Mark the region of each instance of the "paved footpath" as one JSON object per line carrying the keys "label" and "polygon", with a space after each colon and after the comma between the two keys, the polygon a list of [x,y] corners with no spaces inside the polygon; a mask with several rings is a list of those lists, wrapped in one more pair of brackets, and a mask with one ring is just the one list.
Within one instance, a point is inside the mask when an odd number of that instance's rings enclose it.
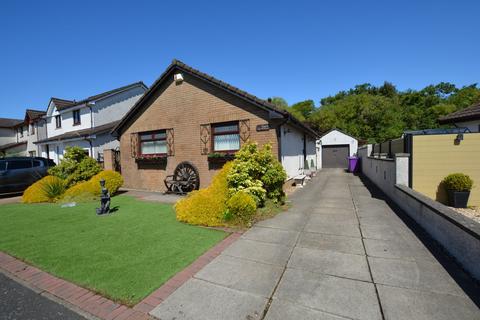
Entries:
{"label": "paved footpath", "polygon": [[339,170],[323,170],[309,185],[292,196],[293,207],[288,211],[257,224],[152,311],[151,315],[164,320],[177,319],[268,319],[323,319],[327,320],[352,319],[437,319],[480,319],[480,311],[474,301],[478,304],[479,290],[475,283],[442,253],[434,243],[401,214],[397,214],[380,196],[357,177]]}

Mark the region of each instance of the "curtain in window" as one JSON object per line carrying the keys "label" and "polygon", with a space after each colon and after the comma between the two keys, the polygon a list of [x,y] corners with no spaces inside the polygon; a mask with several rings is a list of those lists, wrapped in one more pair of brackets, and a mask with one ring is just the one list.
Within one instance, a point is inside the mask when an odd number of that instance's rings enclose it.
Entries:
{"label": "curtain in window", "polygon": [[167,145],[165,140],[161,140],[163,141],[147,141],[141,142],[141,153],[144,154],[166,154],[167,152]]}
{"label": "curtain in window", "polygon": [[239,134],[228,134],[224,135],[218,135],[214,137],[214,150],[217,151],[221,151],[238,150],[240,147],[240,138]]}

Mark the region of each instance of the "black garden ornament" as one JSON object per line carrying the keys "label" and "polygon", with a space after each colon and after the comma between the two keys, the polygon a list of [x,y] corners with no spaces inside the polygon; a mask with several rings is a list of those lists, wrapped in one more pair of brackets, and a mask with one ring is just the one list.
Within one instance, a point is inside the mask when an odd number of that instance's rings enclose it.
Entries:
{"label": "black garden ornament", "polygon": [[101,190],[101,196],[100,200],[101,202],[101,206],[100,208],[96,208],[96,211],[97,215],[102,215],[110,213],[110,204],[111,198],[109,193],[105,186],[105,180],[101,178],[100,182]]}

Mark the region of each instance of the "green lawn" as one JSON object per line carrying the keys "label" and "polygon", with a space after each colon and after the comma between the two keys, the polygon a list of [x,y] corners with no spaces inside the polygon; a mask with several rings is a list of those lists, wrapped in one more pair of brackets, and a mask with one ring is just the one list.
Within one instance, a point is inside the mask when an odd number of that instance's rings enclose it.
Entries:
{"label": "green lawn", "polygon": [[199,256],[224,238],[227,234],[221,231],[187,225],[177,222],[172,206],[157,203],[141,201],[129,196],[117,196],[112,199],[112,207],[118,206],[118,211],[108,216],[97,217],[94,208],[100,206],[98,202],[82,203],[70,208],[62,208],[57,204],[16,204],[0,205],[0,250],[24,260],[50,273],[100,293],[117,301],[131,305],[138,302],[192,262]]}

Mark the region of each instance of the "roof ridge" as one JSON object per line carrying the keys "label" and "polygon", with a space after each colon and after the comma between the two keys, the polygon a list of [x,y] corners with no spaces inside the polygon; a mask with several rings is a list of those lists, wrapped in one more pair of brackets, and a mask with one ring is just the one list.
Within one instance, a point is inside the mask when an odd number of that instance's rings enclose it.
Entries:
{"label": "roof ridge", "polygon": [[124,125],[132,113],[136,112],[139,107],[147,100],[152,92],[157,89],[157,87],[174,68],[178,68],[212,85],[216,86],[253,104],[268,111],[273,111],[285,117],[287,121],[290,121],[316,137],[318,136],[318,133],[304,123],[300,121],[287,111],[279,108],[273,104],[267,101],[218,79],[188,65],[177,59],[173,59],[171,63],[160,76],[156,79],[152,85],[123,118],[121,122],[112,131],[116,132]]}

